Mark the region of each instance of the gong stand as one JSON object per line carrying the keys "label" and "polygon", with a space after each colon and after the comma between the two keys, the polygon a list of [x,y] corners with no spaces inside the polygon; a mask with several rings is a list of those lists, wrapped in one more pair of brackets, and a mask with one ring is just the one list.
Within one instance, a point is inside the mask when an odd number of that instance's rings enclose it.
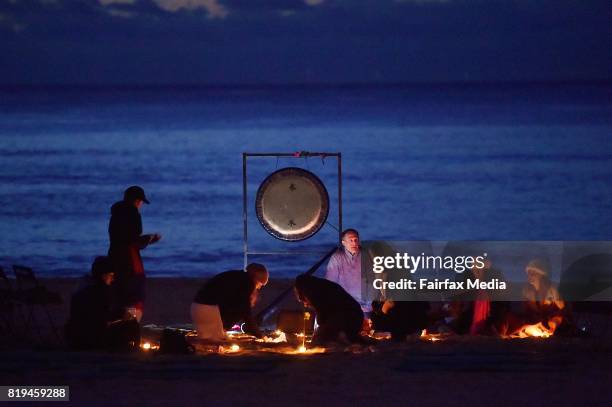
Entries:
{"label": "gong stand", "polygon": [[[247,184],[248,175],[247,166],[248,157],[281,158],[288,158],[305,159],[313,157],[319,157],[323,160],[329,157],[334,157],[337,159],[338,211],[337,228],[338,234],[338,245],[341,245],[342,221],[342,170],[341,153],[307,152],[303,151],[294,153],[243,153],[243,222],[244,232],[243,237],[244,259],[244,269],[246,270],[249,255],[287,256],[288,255],[294,256],[311,255],[315,254],[323,255],[314,265],[307,270],[305,274],[312,274],[335,252],[336,247],[328,252],[301,250],[271,251],[257,251],[249,250],[248,233]],[[260,323],[273,314],[278,306],[287,295],[292,292],[293,285],[283,292],[265,308],[258,314],[257,318]],[[277,239],[287,241],[296,241],[305,239],[316,234],[322,225],[319,225],[316,229],[302,239],[299,235],[295,240],[277,231],[275,233],[273,226],[260,221],[266,231]],[[327,192],[319,179],[308,171],[303,171],[308,173],[314,185],[320,184],[326,195]],[[262,184],[261,188],[277,173],[272,173]],[[261,210],[261,202],[257,202],[257,211]],[[327,212],[326,214],[323,223],[327,223]]]}
{"label": "gong stand", "polygon": [[[288,158],[293,158],[302,159],[314,157],[319,157],[323,159],[334,156],[337,160],[338,208],[337,228],[338,234],[338,246],[341,242],[342,222],[342,168],[341,153],[303,152],[298,152],[294,153],[243,153],[243,239],[244,261],[244,270],[248,264],[248,255],[268,255],[272,256],[291,255],[309,255],[316,254],[323,255],[327,252],[302,250],[270,251],[257,251],[249,250],[248,233],[247,186],[248,173],[247,162],[249,157]],[[276,235],[275,237],[281,240],[288,240]]]}

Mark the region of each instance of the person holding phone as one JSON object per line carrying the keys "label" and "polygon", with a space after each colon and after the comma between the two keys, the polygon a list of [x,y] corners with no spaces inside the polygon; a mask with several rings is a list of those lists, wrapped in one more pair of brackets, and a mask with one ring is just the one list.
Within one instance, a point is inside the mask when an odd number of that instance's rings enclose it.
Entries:
{"label": "person holding phone", "polygon": [[150,204],[142,187],[138,186],[130,186],[124,192],[124,199],[112,205],[108,230],[110,241],[108,255],[113,263],[116,274],[116,286],[118,299],[121,305],[127,310],[140,322],[143,312],[145,293],[145,275],[143,263],[140,252],[149,245],[158,242],[161,238],[161,234],[143,234],[142,219],[139,211],[143,203]]}

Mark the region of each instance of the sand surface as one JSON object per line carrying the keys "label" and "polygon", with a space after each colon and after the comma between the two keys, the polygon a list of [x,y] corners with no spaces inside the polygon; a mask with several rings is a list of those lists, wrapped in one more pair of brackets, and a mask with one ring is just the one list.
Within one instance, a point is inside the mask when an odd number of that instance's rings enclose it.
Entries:
{"label": "sand surface", "polygon": [[[48,337],[47,341],[35,339],[13,343],[4,340],[0,354],[0,385],[69,385],[72,403],[80,405],[307,405],[326,403],[333,405],[583,405],[609,405],[612,401],[612,342],[604,337],[507,340],[492,338],[453,337],[435,343],[414,338],[402,344],[384,342],[372,347],[330,348],[326,353],[306,356],[253,352],[240,352],[229,355],[162,355],[150,353],[116,354],[101,352],[71,352],[59,347]],[[149,279],[144,323],[169,324],[189,322],[188,312],[192,297],[203,280],[191,279]],[[66,300],[63,306],[54,308],[53,317],[59,323],[67,315],[69,294],[79,285],[74,279],[46,280],[50,288],[59,291]],[[286,281],[272,281],[264,293],[261,306],[290,283]],[[283,307],[298,306],[291,297]]]}

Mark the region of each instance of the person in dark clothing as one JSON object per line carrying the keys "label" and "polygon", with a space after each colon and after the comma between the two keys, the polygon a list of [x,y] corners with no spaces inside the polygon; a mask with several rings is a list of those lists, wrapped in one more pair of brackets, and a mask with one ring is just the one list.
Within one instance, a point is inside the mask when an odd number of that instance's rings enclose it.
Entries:
{"label": "person in dark clothing", "polygon": [[102,349],[125,350],[138,347],[140,340],[138,323],[122,309],[114,306],[112,285],[114,277],[112,265],[108,257],[101,256],[96,258],[92,266],[93,284],[82,288],[73,295],[71,300],[69,320],[66,325],[66,338],[70,348],[83,350],[92,349]]}
{"label": "person in dark clothing", "polygon": [[295,287],[297,297],[304,305],[312,307],[315,311],[318,325],[319,325],[313,337],[313,344],[322,344],[336,341],[363,342],[360,332],[364,321],[364,315],[360,305],[352,296],[337,283],[324,279],[302,274],[296,278]]}
{"label": "person in dark clothing", "polygon": [[226,271],[215,276],[206,282],[199,290],[195,296],[191,309],[192,319],[200,338],[215,341],[221,341],[226,338],[223,329],[229,329],[238,322],[245,322],[244,331],[259,338],[264,337],[251,311],[257,300],[259,290],[268,283],[269,274],[264,265],[252,263],[247,266],[246,272],[240,270]]}
{"label": "person in dark clothing", "polygon": [[395,301],[387,300],[385,301],[376,301],[372,303],[372,307],[373,311],[371,315],[372,324],[372,328],[377,331],[386,331],[391,333],[393,340],[400,341],[405,340],[407,335],[420,332],[428,326],[428,313],[430,309],[429,303],[424,301]]}
{"label": "person in dark clothing", "polygon": [[143,203],[150,204],[142,188],[138,186],[131,186],[124,191],[124,199],[112,205],[108,230],[110,241],[108,255],[113,263],[116,274],[116,285],[118,297],[121,306],[131,310],[135,317],[140,321],[144,304],[144,292],[145,274],[140,251],[150,244],[155,243],[161,239],[161,234],[142,234],[142,222],[139,210]]}
{"label": "person in dark clothing", "polygon": [[[465,334],[476,335],[501,336],[505,335],[509,309],[509,303],[501,299],[499,294],[493,290],[471,289],[459,295],[451,305],[452,314],[455,318],[451,326],[456,333],[461,335]],[[483,282],[498,281],[505,281],[503,274],[500,270],[493,267],[491,260],[485,260],[483,267],[474,266],[462,276],[463,281],[478,279]]]}

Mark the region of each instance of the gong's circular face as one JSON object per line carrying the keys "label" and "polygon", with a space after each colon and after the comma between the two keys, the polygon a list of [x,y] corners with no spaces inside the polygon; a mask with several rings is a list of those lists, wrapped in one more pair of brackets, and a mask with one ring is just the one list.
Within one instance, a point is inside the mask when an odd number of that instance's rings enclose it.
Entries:
{"label": "gong's circular face", "polygon": [[259,187],[256,199],[256,211],[258,219],[266,231],[276,238],[288,241],[298,241],[306,239],[317,233],[326,221],[329,210],[329,197],[326,189],[320,179],[312,173],[301,168],[289,167],[277,171],[268,176]]}

